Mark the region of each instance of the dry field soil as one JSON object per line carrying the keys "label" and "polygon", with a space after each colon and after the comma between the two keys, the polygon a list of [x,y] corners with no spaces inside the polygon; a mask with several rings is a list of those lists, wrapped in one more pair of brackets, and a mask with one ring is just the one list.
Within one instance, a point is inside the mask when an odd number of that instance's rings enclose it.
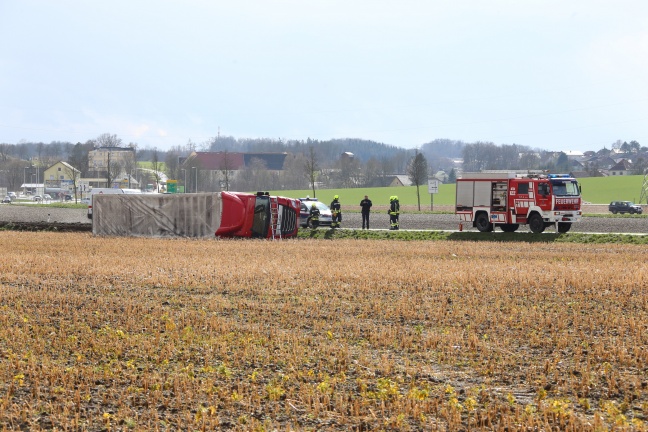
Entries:
{"label": "dry field soil", "polygon": [[609,245],[393,241],[313,240],[276,241],[96,238],[86,233],[41,233],[0,231],[0,428],[7,430],[448,430],[644,430],[648,407],[648,269],[645,246]]}

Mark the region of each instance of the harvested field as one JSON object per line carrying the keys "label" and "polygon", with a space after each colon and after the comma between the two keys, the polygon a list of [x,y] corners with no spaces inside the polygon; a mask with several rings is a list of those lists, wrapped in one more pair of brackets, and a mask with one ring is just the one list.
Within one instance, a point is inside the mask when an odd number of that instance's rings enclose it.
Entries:
{"label": "harvested field", "polygon": [[648,267],[645,246],[559,244],[300,240],[286,241],[117,239],[96,238],[84,233],[63,234],[0,231],[0,426],[5,429],[42,430],[571,430],[643,429],[648,409]]}

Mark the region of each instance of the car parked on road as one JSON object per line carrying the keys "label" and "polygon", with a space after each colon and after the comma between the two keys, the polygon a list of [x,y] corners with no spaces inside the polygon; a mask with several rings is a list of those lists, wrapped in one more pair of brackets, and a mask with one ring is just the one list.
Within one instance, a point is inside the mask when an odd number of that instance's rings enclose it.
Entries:
{"label": "car parked on road", "polygon": [[630,201],[612,201],[609,206],[609,211],[614,214],[620,213],[622,214],[626,213],[633,214],[641,214],[643,210],[641,206]]}
{"label": "car parked on road", "polygon": [[312,205],[315,204],[320,211],[319,226],[325,225],[330,226],[332,222],[332,214],[330,208],[325,204],[317,200],[317,198],[311,198],[307,197],[305,198],[300,198],[301,205],[300,206],[300,224],[303,229],[307,227],[312,228],[310,217],[310,210]]}
{"label": "car parked on road", "polygon": [[43,199],[41,195],[34,195],[32,198],[33,201],[37,201],[38,202],[42,201],[42,199]]}
{"label": "car parked on road", "polygon": [[3,198],[2,203],[10,203],[12,202],[11,197],[7,195]]}

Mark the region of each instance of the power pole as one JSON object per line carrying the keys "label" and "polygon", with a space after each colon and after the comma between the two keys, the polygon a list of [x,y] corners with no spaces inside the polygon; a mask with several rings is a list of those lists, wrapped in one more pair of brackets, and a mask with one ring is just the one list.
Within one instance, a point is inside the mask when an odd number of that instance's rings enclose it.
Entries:
{"label": "power pole", "polygon": [[648,167],[644,172],[644,176],[642,186],[642,188],[638,204],[642,204],[643,203],[648,204]]}

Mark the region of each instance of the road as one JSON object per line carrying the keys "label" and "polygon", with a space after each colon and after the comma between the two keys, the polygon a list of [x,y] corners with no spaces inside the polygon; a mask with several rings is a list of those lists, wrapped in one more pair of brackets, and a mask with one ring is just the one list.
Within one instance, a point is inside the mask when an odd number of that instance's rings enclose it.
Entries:
{"label": "road", "polygon": [[[0,206],[0,222],[48,223],[84,225],[87,230],[92,223],[87,217],[87,210],[83,208],[58,208],[42,206],[30,206],[4,204]],[[573,226],[571,232],[594,233],[648,233],[648,217],[584,217],[581,222]],[[403,212],[400,217],[400,229],[431,230],[459,230],[459,222],[455,214],[427,214]],[[372,212],[370,217],[371,229],[389,229],[389,217],[385,210]],[[342,228],[362,229],[362,222],[360,213],[343,212]],[[463,225],[463,231],[478,231],[471,226]],[[519,232],[529,231],[527,227],[521,225]],[[548,229],[549,233],[554,229]]]}

